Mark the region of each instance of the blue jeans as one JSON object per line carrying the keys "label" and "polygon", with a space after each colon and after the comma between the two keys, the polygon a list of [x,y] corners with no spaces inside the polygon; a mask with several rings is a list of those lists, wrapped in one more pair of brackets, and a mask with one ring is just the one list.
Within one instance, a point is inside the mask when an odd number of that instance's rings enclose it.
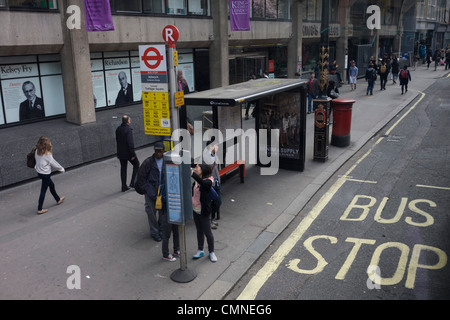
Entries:
{"label": "blue jeans", "polygon": [[[220,218],[220,208],[222,201],[222,195],[220,186],[216,186],[218,187],[214,187],[214,188],[218,195],[218,197],[217,199],[212,201],[211,206],[211,220],[217,218],[218,221]],[[216,214],[217,212],[217,216],[216,218]]]}
{"label": "blue jeans", "polygon": [[60,202],[60,198],[57,193],[55,189],[55,185],[51,179],[51,174],[42,174],[38,173],[39,179],[40,177],[42,181],[40,195],[38,205],[38,211],[40,211],[43,209],[43,205],[46,193],[48,188],[50,188],[50,191],[54,198],[56,202]]}
{"label": "blue jeans", "polygon": [[179,232],[178,225],[172,224],[169,223],[169,216],[168,212],[163,212],[160,216],[161,225],[162,233],[162,253],[164,257],[165,257],[169,256],[170,252],[169,251],[169,241],[171,233],[173,233],[173,248],[174,252],[176,251],[180,251],[179,234]]}
{"label": "blue jeans", "polygon": [[368,81],[367,93],[373,94],[374,82],[375,81]]}

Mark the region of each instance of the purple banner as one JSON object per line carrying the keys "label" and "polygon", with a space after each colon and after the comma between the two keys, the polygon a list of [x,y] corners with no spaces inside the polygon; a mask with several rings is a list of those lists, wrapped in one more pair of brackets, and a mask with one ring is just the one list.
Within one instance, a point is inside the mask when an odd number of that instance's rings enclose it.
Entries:
{"label": "purple banner", "polygon": [[230,21],[231,31],[246,31],[250,30],[250,7],[249,0],[229,0],[230,12]]}
{"label": "purple banner", "polygon": [[109,0],[83,0],[84,4],[84,8],[86,25],[86,29],[88,32],[103,31],[109,31],[114,30],[114,28]]}

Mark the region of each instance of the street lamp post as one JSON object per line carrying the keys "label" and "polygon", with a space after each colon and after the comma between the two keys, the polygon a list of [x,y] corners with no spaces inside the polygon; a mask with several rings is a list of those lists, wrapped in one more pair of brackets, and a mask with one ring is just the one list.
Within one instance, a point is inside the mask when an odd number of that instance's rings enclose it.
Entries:
{"label": "street lamp post", "polygon": [[319,85],[319,97],[313,101],[314,112],[315,116],[314,145],[314,160],[324,162],[328,159],[329,131],[329,120],[331,112],[331,100],[327,95],[329,64],[329,16],[330,4],[329,0],[322,0],[321,31],[319,55],[319,75],[318,79]]}

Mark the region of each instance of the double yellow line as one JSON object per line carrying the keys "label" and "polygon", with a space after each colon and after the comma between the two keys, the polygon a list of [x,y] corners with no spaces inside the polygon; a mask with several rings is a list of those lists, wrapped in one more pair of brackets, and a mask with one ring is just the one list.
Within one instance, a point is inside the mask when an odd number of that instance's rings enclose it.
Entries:
{"label": "double yellow line", "polygon": [[[342,176],[337,179],[337,180],[330,188],[320,199],[316,205],[311,210],[308,214],[299,224],[291,234],[281,245],[260,270],[254,275],[237,299],[240,300],[255,300],[259,291],[266,282],[278,268],[285,258],[301,238],[315,220],[321,213],[337,192],[348,179],[348,177],[355,168],[365,159],[370,155],[372,151],[385,137],[380,137],[374,145]],[[413,106],[401,117],[400,117],[386,133],[385,136],[388,136],[392,130],[425,98],[425,93],[418,91],[422,95]]]}

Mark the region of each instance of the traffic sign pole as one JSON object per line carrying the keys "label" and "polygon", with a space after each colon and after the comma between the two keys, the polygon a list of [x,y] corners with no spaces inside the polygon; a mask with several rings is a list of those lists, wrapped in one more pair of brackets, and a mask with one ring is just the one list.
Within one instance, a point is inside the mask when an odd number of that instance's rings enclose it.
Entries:
{"label": "traffic sign pole", "polygon": [[[172,116],[171,119],[172,137],[175,130],[179,129],[179,111],[175,104],[175,94],[178,90],[177,85],[177,80],[175,70],[174,54],[175,50],[175,44],[178,39],[179,35],[178,29],[175,26],[169,25],[163,29],[163,39],[168,45],[168,56],[169,66],[168,70],[169,82],[169,99],[170,111]],[[171,279],[176,282],[183,283],[189,282],[195,279],[197,275],[192,270],[188,269],[187,264],[186,236],[185,232],[185,223],[179,225],[180,253],[180,269],[174,271],[171,275]]]}

